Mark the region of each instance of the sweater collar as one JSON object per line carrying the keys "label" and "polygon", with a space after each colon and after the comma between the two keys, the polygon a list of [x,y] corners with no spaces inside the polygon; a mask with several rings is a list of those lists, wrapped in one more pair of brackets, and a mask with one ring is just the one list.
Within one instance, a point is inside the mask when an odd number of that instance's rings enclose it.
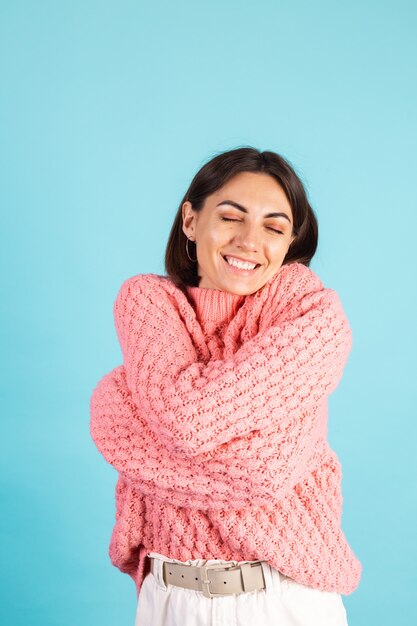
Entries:
{"label": "sweater collar", "polygon": [[229,323],[236,314],[238,310],[245,300],[246,296],[242,295],[238,295],[218,289],[212,288],[205,288],[193,286],[187,286],[186,290],[195,308],[197,316],[200,322],[214,323],[218,326],[224,323]]}

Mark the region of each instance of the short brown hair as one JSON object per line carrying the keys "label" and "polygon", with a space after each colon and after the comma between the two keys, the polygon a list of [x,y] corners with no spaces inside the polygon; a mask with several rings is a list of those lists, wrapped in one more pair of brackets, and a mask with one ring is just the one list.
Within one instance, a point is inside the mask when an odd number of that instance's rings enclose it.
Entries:
{"label": "short brown hair", "polygon": [[[316,251],[318,242],[318,223],[312,208],[309,203],[303,184],[291,165],[283,156],[271,151],[261,151],[249,146],[218,153],[196,173],[180,204],[170,232],[165,253],[165,270],[176,285],[182,288],[188,285],[198,287],[197,263],[189,261],[185,247],[187,238],[182,229],[182,206],[185,201],[189,201],[195,211],[200,211],[204,206],[206,198],[218,190],[234,176],[241,172],[259,172],[268,174],[276,179],[285,192],[293,213],[293,233],[295,237],[284,259],[283,264],[298,262],[308,266]],[[195,244],[189,241],[190,255],[195,256]]]}

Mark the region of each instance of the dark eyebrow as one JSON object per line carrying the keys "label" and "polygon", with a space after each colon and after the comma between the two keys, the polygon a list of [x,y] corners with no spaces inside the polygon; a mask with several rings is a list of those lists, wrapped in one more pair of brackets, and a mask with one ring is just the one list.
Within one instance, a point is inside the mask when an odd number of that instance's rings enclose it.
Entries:
{"label": "dark eyebrow", "polygon": [[[245,213],[248,213],[248,209],[239,204],[233,201],[229,200],[225,200],[215,205],[218,206],[228,204],[232,206]],[[282,212],[272,212],[274,213],[269,213],[263,216],[267,218],[272,217],[282,217],[288,220],[291,225],[291,221],[289,217],[286,213]]]}

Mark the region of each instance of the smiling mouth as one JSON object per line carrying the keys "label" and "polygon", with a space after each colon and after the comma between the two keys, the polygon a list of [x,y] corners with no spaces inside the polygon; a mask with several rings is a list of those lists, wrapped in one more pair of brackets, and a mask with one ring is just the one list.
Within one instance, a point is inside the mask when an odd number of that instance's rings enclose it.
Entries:
{"label": "smiling mouth", "polygon": [[[241,272],[247,273],[249,274],[257,270],[260,264],[255,264],[247,262],[240,261],[231,256],[227,258],[222,255],[225,262],[228,266],[234,270]],[[231,262],[227,259],[230,258]]]}

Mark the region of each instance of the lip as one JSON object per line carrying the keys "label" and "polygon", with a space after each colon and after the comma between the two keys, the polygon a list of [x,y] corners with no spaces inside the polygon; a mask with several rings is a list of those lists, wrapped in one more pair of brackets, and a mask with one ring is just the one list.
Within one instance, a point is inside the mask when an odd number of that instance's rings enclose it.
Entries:
{"label": "lip", "polygon": [[243,262],[248,262],[258,265],[260,264],[256,261],[251,259],[246,259],[233,254],[222,254],[223,258],[228,257],[232,257]]}
{"label": "lip", "polygon": [[[241,269],[229,264],[225,257],[226,256],[221,255],[227,267],[227,271],[238,276],[247,276],[249,277],[254,275],[260,267],[259,263],[254,269],[246,270],[248,269]],[[229,256],[234,256],[232,255],[226,255]]]}

